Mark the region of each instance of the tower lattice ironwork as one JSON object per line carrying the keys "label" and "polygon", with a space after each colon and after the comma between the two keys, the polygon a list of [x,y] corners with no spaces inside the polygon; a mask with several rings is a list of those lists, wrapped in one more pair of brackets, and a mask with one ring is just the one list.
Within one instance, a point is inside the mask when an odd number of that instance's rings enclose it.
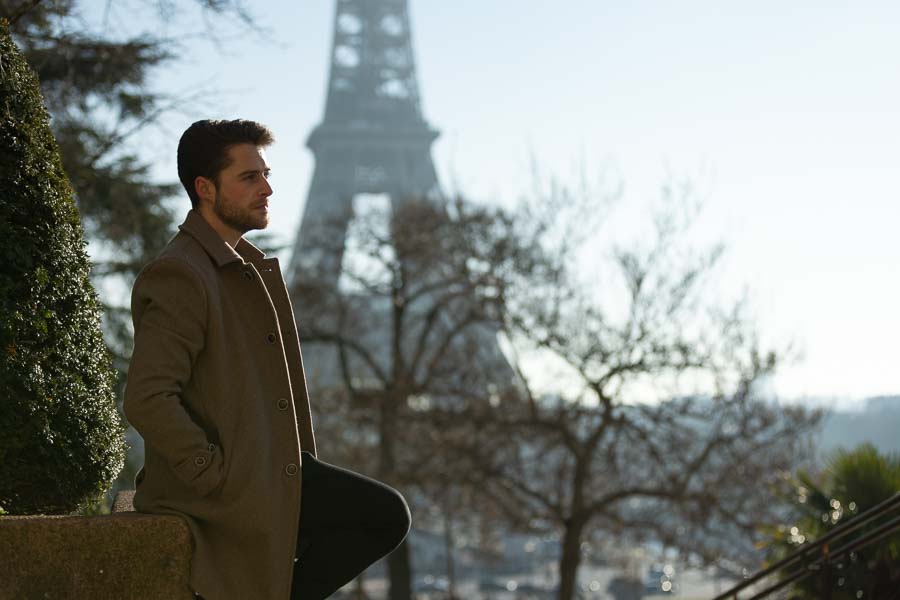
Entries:
{"label": "tower lattice ironwork", "polygon": [[[354,198],[368,194],[388,196],[394,208],[408,198],[442,201],[430,147],[439,134],[423,118],[414,58],[407,0],[337,0],[326,107],[323,121],[311,132],[307,144],[315,156],[315,167],[290,265],[291,283],[300,320],[310,297],[302,297],[311,288],[338,290],[350,223],[354,216]],[[339,356],[332,344],[309,342],[304,345],[310,384],[322,390],[340,382]],[[475,327],[467,337],[467,343],[477,346],[482,364],[497,364],[496,379],[509,382],[514,377],[498,346],[495,332],[487,327]],[[369,307],[371,322],[384,324],[384,315],[390,311],[373,297]],[[370,331],[375,347],[388,347],[389,331],[376,331],[380,326]],[[350,369],[355,375],[366,368],[357,361]],[[377,361],[390,361],[386,351]]]}
{"label": "tower lattice ironwork", "polygon": [[[431,144],[439,134],[423,118],[413,52],[407,0],[337,0],[330,70],[324,119],[312,132],[307,143],[315,157],[315,167],[291,262],[292,278],[313,277],[332,285],[339,278],[343,246],[332,242],[344,240],[353,212],[352,199],[359,194],[387,194],[394,204],[406,197],[436,196],[438,182],[431,156]],[[328,231],[328,242],[335,247],[328,252],[321,238],[322,231]]]}

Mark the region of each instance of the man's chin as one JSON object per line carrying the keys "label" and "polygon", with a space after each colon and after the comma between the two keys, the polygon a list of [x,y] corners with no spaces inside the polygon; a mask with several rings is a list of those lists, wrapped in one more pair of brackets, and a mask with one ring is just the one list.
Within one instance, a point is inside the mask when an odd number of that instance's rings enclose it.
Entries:
{"label": "man's chin", "polygon": [[270,217],[267,207],[262,209],[258,209],[247,215],[247,222],[253,224],[253,229],[264,229],[269,225]]}
{"label": "man's chin", "polygon": [[231,225],[237,230],[242,232],[242,235],[254,230],[264,230],[269,224],[269,218],[267,214],[265,217],[249,219],[244,220],[237,226],[238,224]]}
{"label": "man's chin", "polygon": [[269,225],[270,217],[267,210],[263,212],[253,211],[255,212],[245,211],[236,214],[219,209],[216,214],[222,222],[233,229],[242,233],[242,235],[250,231],[264,229]]}

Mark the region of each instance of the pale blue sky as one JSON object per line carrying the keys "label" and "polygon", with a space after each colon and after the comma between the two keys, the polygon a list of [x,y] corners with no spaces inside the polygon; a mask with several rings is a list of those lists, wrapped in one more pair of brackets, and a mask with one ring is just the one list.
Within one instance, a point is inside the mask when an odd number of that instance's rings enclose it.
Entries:
{"label": "pale blue sky", "polygon": [[[590,173],[611,173],[626,185],[613,235],[628,231],[669,175],[694,180],[706,205],[701,224],[701,239],[723,238],[728,248],[723,270],[723,294],[748,289],[761,328],[772,341],[795,341],[805,360],[782,371],[775,385],[783,396],[859,397],[900,392],[896,349],[900,334],[900,243],[896,232],[900,218],[900,3],[795,0],[742,2],[700,1],[517,0],[410,0],[420,84],[426,118],[442,132],[433,153],[442,181],[476,198],[510,203],[529,187],[529,157],[533,152],[547,172],[569,178],[582,163]],[[272,232],[288,240],[296,231],[314,163],[304,145],[306,137],[323,113],[333,11],[333,1],[247,1],[269,33],[262,36],[233,29],[220,47],[192,42],[185,60],[159,76],[168,91],[187,91],[201,83],[224,91],[206,98],[204,108],[168,119],[172,136],[145,145],[160,177],[175,179],[174,150],[178,135],[194,118],[242,116],[270,124],[279,140],[268,154],[275,173]],[[135,23],[133,14],[113,14],[108,23]],[[188,17],[167,33],[190,30]]]}

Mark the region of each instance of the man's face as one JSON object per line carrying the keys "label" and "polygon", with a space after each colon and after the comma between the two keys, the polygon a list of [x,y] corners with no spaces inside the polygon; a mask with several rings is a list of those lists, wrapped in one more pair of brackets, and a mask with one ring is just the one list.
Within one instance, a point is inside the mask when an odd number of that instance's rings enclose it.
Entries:
{"label": "man's face", "polygon": [[248,231],[265,228],[269,224],[268,199],[273,192],[268,182],[270,170],[266,161],[263,149],[252,144],[238,144],[227,149],[231,161],[229,165],[219,173],[213,211],[224,224],[242,235]]}

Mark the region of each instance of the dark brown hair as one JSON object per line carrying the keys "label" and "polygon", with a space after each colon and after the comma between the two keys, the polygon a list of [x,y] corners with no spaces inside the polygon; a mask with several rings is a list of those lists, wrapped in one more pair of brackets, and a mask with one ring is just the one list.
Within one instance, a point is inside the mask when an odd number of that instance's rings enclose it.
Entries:
{"label": "dark brown hair", "polygon": [[219,173],[229,165],[228,149],[235,144],[248,143],[264,148],[275,141],[271,132],[265,125],[245,119],[234,120],[203,120],[195,122],[184,132],[179,141],[177,153],[177,166],[179,179],[190,197],[193,208],[197,208],[199,201],[194,184],[196,177],[200,176],[210,179],[217,185]]}

